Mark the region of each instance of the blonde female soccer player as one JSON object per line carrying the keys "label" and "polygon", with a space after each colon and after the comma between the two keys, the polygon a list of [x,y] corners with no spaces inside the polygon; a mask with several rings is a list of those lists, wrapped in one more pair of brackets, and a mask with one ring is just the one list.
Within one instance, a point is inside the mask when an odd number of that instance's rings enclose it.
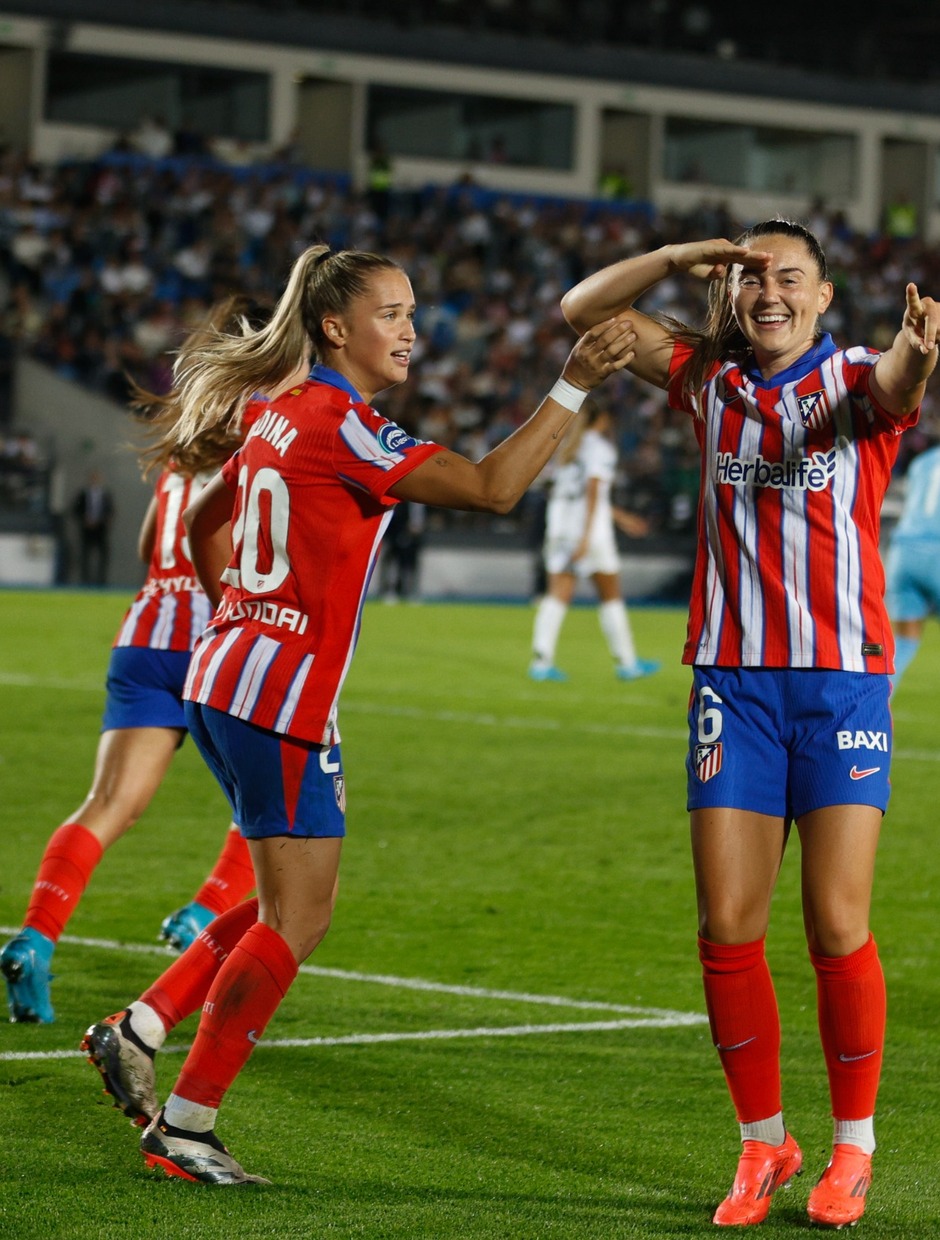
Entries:
{"label": "blonde female soccer player", "polygon": [[[188,358],[177,374],[183,412],[175,437],[182,445],[216,425],[236,425],[249,394],[271,389],[311,351],[317,360],[308,381],[272,400],[251,428],[242,447],[188,509],[186,519],[194,565],[216,612],[194,652],[184,693],[189,730],[228,797],[251,852],[258,890],[258,919],[238,908],[222,918],[223,943],[212,925],[147,995],[110,1020],[117,1030],[114,1074],[140,1113],[153,1103],[152,1053],[171,1023],[203,1004],[197,1035],[171,1093],[140,1139],[146,1161],[177,1177],[231,1186],[253,1181],[214,1134],[219,1106],[297,974],[330,926],[345,826],[346,786],[338,739],[337,705],[359,632],[366,589],[392,508],[397,501],[494,512],[510,511],[550,457],[589,390],[630,361],[633,333],[616,319],[591,328],[575,345],[555,386],[528,421],[478,463],[411,436],[371,408],[376,394],[406,380],[415,339],[413,291],[404,269],[385,256],[313,246],[300,256],[268,325],[247,338],[222,336]],[[233,550],[220,555],[219,535],[231,522]]]}

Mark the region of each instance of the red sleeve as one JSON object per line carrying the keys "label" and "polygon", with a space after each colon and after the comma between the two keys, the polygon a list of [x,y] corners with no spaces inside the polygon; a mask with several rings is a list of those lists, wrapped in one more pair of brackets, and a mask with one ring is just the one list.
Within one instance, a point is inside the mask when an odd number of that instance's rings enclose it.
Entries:
{"label": "red sleeve", "polygon": [[366,492],[382,504],[393,505],[398,501],[386,494],[394,484],[432,456],[443,450],[442,445],[413,438],[399,425],[383,417],[368,405],[353,405],[340,425],[334,442],[333,461],[337,476],[350,486]]}
{"label": "red sleeve", "polygon": [[919,406],[903,417],[899,417],[884,409],[872,391],[871,382],[876,362],[881,355],[879,351],[861,346],[844,351],[843,357],[843,378],[849,391],[862,395],[870,408],[874,422],[882,429],[891,434],[899,435],[918,422],[921,410]]}

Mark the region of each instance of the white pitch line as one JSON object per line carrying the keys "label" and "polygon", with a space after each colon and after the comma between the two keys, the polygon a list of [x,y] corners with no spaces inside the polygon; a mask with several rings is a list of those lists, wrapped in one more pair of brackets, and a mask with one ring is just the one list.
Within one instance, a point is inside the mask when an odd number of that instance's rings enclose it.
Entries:
{"label": "white pitch line", "polygon": [[[343,714],[365,714],[480,727],[558,732],[570,727],[570,722],[543,716],[506,716],[468,711],[441,710],[437,711],[378,703],[349,701],[343,702]],[[104,693],[103,681],[92,684],[87,681],[36,677],[25,674],[0,672],[0,685],[50,688],[60,691],[71,691]],[[675,740],[683,741],[688,733],[677,728],[640,727],[629,725],[610,725],[585,723],[579,725],[579,731],[590,734]]]}
{"label": "white pitch line", "polygon": [[[340,980],[384,985],[395,988],[444,993],[467,997],[559,1007],[580,1010],[599,1010],[630,1014],[619,1020],[475,1027],[463,1029],[367,1033],[321,1037],[262,1040],[258,1046],[269,1049],[288,1049],[454,1039],[528,1036],[540,1034],[605,1032],[637,1028],[670,1028],[694,1026],[706,1023],[707,1017],[703,1014],[617,1004],[601,1001],[571,999],[563,996],[545,995],[434,982],[429,980],[302,965],[300,971],[307,974]],[[60,943],[140,954],[168,955],[167,949],[158,945],[123,943],[112,940],[63,935]],[[84,1057],[80,1050],[62,1050],[0,1052],[0,1062],[70,1059]],[[162,1047],[162,1053],[183,1053],[189,1049],[188,1045]],[[0,926],[0,935],[14,934],[18,928]]]}
{"label": "white pitch line", "polygon": [[4,672],[0,671],[0,684],[16,687],[38,688],[50,688],[61,691],[96,692],[103,695],[105,690],[103,675],[93,682],[83,678],[75,679],[47,677],[39,677],[24,673]]}
{"label": "white pitch line", "polygon": [[[450,994],[465,997],[560,1007],[581,1010],[610,1011],[644,1019],[673,1021],[704,1020],[704,1016],[694,1016],[675,1010],[591,1000],[579,1000],[566,997],[444,983],[417,978],[408,978],[392,975],[366,973],[312,965],[300,965],[299,973],[338,980],[383,985],[392,988]],[[165,946],[122,942],[114,940],[64,935],[58,942],[73,945],[139,954],[154,954],[165,958],[172,955]],[[0,926],[0,936],[18,934],[19,927]]]}
{"label": "white pitch line", "polygon": [[[475,1038],[514,1037],[550,1034],[608,1032],[636,1028],[674,1028],[704,1024],[708,1019],[704,1015],[675,1013],[677,1019],[628,1019],[612,1021],[530,1024],[510,1026],[486,1026],[462,1029],[369,1033],[307,1038],[261,1039],[255,1049],[299,1049],[336,1046],[369,1045],[415,1041],[440,1041]],[[47,1051],[14,1051],[0,1052],[0,1062],[56,1060],[87,1057],[82,1050],[51,1050]],[[161,1055],[189,1052],[190,1044],[165,1046],[161,1049]]]}
{"label": "white pitch line", "polygon": [[666,1019],[681,1018],[687,1014],[671,1010],[618,1004],[604,1001],[578,1000],[565,997],[443,983],[378,974],[369,974],[315,966],[301,966],[301,970],[319,976],[391,986],[396,988],[443,993],[475,998],[502,1000],[506,1001],[584,1010],[600,1010]]}
{"label": "white pitch line", "polygon": [[[376,715],[476,727],[559,732],[570,727],[570,722],[542,716],[500,716],[490,713],[446,710],[436,711],[415,707],[358,701],[347,697],[343,704],[343,712]],[[582,723],[578,725],[580,732],[593,735],[633,737],[685,741],[688,734],[683,728],[640,727],[627,724]],[[38,677],[27,674],[0,671],[0,685],[4,684],[22,687],[44,687],[64,690],[104,692],[103,682],[90,683],[86,681]],[[895,748],[893,757],[899,760],[928,763],[940,762],[940,750],[931,751]]]}
{"label": "white pitch line", "polygon": [[[454,723],[465,726],[546,731],[561,731],[571,728],[570,720],[535,716],[500,716],[487,712],[455,711],[451,710],[431,711],[417,707],[344,700],[342,710],[344,714],[368,714],[444,723]],[[658,739],[685,740],[688,732],[677,728],[643,727],[628,725],[578,723],[578,731],[591,734],[621,736],[634,736]]]}

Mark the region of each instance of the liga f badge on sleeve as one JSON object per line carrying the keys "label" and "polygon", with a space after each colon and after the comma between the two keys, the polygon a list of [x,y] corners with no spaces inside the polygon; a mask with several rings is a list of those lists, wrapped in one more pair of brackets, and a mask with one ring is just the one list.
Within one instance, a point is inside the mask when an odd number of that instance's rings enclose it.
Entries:
{"label": "liga f badge on sleeve", "polygon": [[694,768],[697,778],[704,783],[720,772],[722,761],[722,742],[696,745],[694,755]]}

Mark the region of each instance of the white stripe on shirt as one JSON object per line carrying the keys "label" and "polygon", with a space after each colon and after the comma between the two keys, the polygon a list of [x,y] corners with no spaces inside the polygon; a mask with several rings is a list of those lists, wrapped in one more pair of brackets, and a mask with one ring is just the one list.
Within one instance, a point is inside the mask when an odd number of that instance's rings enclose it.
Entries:
{"label": "white stripe on shirt", "polygon": [[281,649],[281,643],[260,634],[253,642],[249,653],[244,661],[240,677],[230,707],[230,713],[242,719],[250,719],[263,685],[266,672]]}
{"label": "white stripe on shirt", "polygon": [[364,461],[368,461],[384,471],[389,471],[405,459],[402,453],[388,452],[382,446],[377,436],[368,428],[363,423],[354,409],[347,414],[340,428],[340,435],[352,453]]}

